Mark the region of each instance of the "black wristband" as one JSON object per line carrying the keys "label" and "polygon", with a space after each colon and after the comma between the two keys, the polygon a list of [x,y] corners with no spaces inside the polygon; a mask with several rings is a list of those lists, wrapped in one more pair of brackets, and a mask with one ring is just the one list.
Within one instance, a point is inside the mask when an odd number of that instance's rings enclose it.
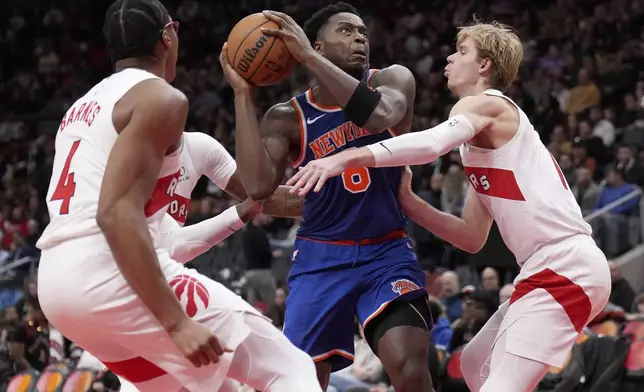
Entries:
{"label": "black wristband", "polygon": [[364,126],[380,101],[382,94],[378,91],[368,86],[367,83],[360,82],[354,91],[350,99],[347,103],[343,111],[346,119],[353,122],[360,127]]}

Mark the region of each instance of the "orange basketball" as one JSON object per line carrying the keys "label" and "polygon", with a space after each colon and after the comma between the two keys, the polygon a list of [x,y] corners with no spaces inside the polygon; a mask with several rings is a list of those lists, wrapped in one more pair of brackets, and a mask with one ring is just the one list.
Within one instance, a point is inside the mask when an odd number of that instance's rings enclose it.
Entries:
{"label": "orange basketball", "polygon": [[297,62],[291,55],[281,39],[266,35],[259,28],[266,28],[277,29],[278,25],[268,19],[261,13],[257,13],[245,17],[234,26],[228,37],[227,44],[227,54],[231,65],[242,77],[250,83],[257,86],[267,86],[276,84],[287,78],[292,72]]}

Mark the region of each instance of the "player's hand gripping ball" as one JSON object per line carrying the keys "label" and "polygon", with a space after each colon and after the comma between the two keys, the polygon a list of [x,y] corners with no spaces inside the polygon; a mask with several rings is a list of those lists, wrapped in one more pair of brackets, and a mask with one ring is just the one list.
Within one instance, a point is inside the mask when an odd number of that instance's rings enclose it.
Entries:
{"label": "player's hand gripping ball", "polygon": [[279,31],[280,26],[262,13],[258,13],[247,16],[237,23],[229,34],[228,39],[222,50],[220,61],[227,79],[234,89],[245,88],[241,80],[255,86],[267,86],[279,83],[286,79],[293,71],[297,61],[290,53],[284,41],[276,34],[269,34],[273,31]]}

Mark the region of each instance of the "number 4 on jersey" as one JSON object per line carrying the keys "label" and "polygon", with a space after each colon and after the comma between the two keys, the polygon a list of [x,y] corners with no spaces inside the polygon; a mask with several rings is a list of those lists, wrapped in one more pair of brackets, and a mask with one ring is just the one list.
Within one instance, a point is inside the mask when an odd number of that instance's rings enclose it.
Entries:
{"label": "number 4 on jersey", "polygon": [[74,173],[69,173],[70,164],[80,144],[80,140],[76,140],[72,145],[64,165],[56,187],[51,197],[51,201],[62,201],[59,214],[64,215],[69,213],[69,207],[71,198],[74,196],[76,185],[74,178]]}

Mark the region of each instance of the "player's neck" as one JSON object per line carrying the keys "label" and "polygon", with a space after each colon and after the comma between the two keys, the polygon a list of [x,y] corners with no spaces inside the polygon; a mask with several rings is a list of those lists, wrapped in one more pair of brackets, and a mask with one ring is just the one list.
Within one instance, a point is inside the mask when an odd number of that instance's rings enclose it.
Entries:
{"label": "player's neck", "polygon": [[489,89],[492,88],[488,83],[482,81],[472,85],[466,85],[454,90],[454,93],[460,98],[468,96],[474,96],[480,94]]}
{"label": "player's neck", "polygon": [[319,104],[326,106],[339,106],[335,99],[329,91],[322,86],[318,85],[318,86],[312,88],[311,91],[314,101]]}
{"label": "player's neck", "polygon": [[144,70],[153,74],[161,78],[165,78],[165,65],[161,62],[154,59],[140,58],[127,58],[117,61],[115,64],[115,72],[119,72],[125,69],[130,68],[135,68]]}

